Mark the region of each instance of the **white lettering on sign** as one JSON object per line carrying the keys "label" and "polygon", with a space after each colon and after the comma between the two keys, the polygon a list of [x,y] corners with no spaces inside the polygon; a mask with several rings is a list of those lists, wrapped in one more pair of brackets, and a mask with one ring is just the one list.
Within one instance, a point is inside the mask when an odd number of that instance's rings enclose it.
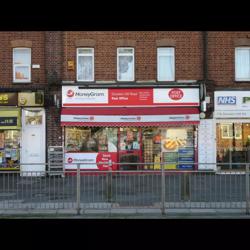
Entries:
{"label": "white lettering on sign", "polygon": [[235,105],[236,103],[236,96],[218,96],[217,99],[217,104],[220,105],[220,104],[225,105]]}

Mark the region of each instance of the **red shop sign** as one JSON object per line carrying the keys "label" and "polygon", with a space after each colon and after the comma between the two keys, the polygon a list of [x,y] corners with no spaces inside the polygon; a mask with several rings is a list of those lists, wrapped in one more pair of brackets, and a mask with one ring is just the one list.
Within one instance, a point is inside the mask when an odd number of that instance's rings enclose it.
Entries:
{"label": "red shop sign", "polygon": [[184,93],[181,89],[177,88],[173,89],[171,89],[168,94],[170,99],[177,101],[175,100],[181,100],[183,98],[184,94]]}

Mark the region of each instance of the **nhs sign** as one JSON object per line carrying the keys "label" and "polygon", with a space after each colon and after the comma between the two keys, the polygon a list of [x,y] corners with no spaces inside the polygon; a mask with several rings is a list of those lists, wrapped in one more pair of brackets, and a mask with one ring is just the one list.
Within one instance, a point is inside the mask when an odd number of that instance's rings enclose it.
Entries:
{"label": "nhs sign", "polygon": [[217,99],[217,104],[220,105],[236,105],[236,96],[218,96]]}

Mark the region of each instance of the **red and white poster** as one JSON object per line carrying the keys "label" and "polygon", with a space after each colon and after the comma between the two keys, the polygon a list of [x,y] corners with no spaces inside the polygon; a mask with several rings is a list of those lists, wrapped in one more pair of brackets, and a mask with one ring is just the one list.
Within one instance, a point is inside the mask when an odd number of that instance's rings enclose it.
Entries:
{"label": "red and white poster", "polygon": [[[82,153],[65,153],[65,169],[68,170],[73,170],[77,169],[77,163],[81,164],[80,165],[80,169],[89,170],[110,170],[110,167],[112,170],[116,170],[117,166],[116,164],[111,164],[109,163],[116,162],[117,162],[117,152],[108,152],[88,153],[84,153],[80,152]],[[103,163],[104,164],[99,164],[99,163]]]}
{"label": "red and white poster", "polygon": [[113,107],[132,106],[136,107],[169,106],[199,106],[199,88],[146,88],[124,89],[83,89],[76,86],[62,86],[62,107]]}

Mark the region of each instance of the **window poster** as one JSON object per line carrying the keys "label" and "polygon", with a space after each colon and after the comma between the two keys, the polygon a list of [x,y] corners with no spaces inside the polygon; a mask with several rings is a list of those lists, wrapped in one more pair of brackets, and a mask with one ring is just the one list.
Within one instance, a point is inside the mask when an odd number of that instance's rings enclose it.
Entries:
{"label": "window poster", "polygon": [[187,141],[187,129],[183,128],[170,128],[163,132],[163,133],[162,148],[162,152],[178,152],[178,148],[180,147],[184,147],[186,145]]}
{"label": "window poster", "polygon": [[0,148],[3,149],[4,147],[4,133],[0,133]]}

